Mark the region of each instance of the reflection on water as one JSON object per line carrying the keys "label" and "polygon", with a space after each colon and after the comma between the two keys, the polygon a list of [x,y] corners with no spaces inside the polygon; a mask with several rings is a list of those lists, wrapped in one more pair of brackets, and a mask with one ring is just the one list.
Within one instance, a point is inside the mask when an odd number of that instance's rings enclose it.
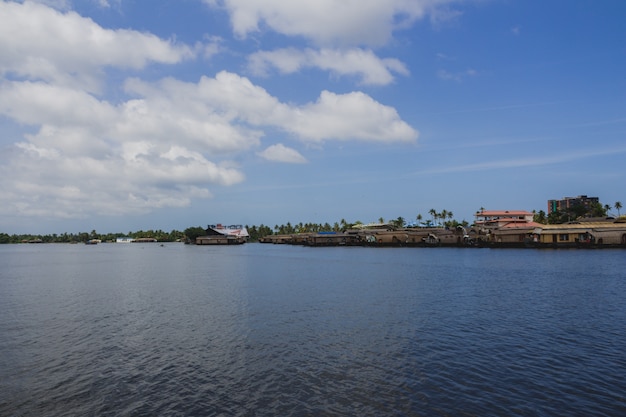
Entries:
{"label": "reflection on water", "polygon": [[438,249],[313,248],[251,244],[233,247],[133,244],[103,244],[99,245],[2,245],[0,254],[0,415],[482,415],[626,415],[626,357],[624,251]]}

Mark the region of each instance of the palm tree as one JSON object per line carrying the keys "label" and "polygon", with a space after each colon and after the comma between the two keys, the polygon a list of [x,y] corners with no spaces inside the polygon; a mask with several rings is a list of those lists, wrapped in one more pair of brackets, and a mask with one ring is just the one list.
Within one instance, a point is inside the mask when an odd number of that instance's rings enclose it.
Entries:
{"label": "palm tree", "polygon": [[385,222],[383,217],[380,217],[379,219],[379,223],[382,224]]}
{"label": "palm tree", "polygon": [[418,214],[416,217],[417,223],[418,221],[418,226],[422,225],[421,224],[421,222],[423,218],[421,214]]}
{"label": "palm tree", "polygon": [[611,210],[612,207],[610,205],[606,204],[604,207],[604,209],[606,213],[606,215],[608,215],[610,210]]}
{"label": "palm tree", "polygon": [[622,205],[620,201],[616,201],[614,204],[615,209],[618,211],[618,217],[621,217],[620,209],[622,208]]}
{"label": "palm tree", "polygon": [[437,213],[435,209],[434,208],[429,210],[429,215],[430,213],[433,219],[433,223],[435,223],[435,219],[437,218]]}

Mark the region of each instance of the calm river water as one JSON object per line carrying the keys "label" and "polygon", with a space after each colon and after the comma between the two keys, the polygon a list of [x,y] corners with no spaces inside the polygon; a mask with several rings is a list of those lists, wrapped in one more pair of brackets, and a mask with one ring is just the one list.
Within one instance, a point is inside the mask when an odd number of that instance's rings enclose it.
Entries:
{"label": "calm river water", "polygon": [[39,245],[0,245],[0,416],[299,416],[303,415],[434,416],[626,416],[626,250],[515,250],[432,248],[319,248],[254,244],[226,247],[207,247],[176,244],[120,244],[78,245],[45,244]]}

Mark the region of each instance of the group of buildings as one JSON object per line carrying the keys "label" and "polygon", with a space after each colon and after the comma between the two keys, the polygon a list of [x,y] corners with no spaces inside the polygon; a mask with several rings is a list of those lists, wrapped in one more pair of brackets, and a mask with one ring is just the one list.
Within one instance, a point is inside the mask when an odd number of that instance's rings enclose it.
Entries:
{"label": "group of buildings", "polygon": [[[340,233],[316,233],[266,236],[259,241],[267,243],[297,244],[315,246],[355,245],[368,246],[454,246],[487,247],[540,247],[555,248],[578,247],[592,248],[609,247],[626,247],[626,218],[600,217],[581,217],[563,224],[542,224],[534,221],[535,213],[521,210],[481,210],[475,213],[475,220],[472,226],[465,227],[459,226],[453,229],[442,227],[397,228],[390,224],[372,224],[350,229]],[[548,200],[548,214],[569,212],[592,213],[592,209],[600,204],[598,198],[581,195],[577,197],[567,197],[560,200]]]}
{"label": "group of buildings", "polygon": [[548,200],[548,215],[558,212],[566,212],[577,211],[581,213],[589,213],[594,205],[599,205],[599,197],[589,197],[586,195],[580,195],[576,197],[565,197],[559,200]]}
{"label": "group of buildings", "polygon": [[476,237],[486,246],[502,246],[551,247],[590,247],[588,248],[626,246],[626,218],[598,217],[581,218],[564,224],[542,224],[533,221],[533,213],[522,211],[483,211],[476,214],[477,219],[472,229],[477,233]]}
{"label": "group of buildings", "polygon": [[456,246],[479,247],[540,247],[553,248],[580,247],[592,248],[607,247],[626,247],[626,219],[602,218],[590,218],[564,224],[542,224],[533,221],[533,213],[525,211],[492,211],[484,210],[476,213],[476,220],[472,226],[467,228],[460,226],[453,229],[441,227],[396,228],[389,224],[373,224],[347,230],[343,232],[304,233],[285,235],[269,235],[259,240],[263,243],[292,244],[315,246]]}
{"label": "group of buildings", "polygon": [[[307,245],[310,246],[457,246],[480,247],[544,247],[555,248],[578,247],[594,248],[605,247],[626,247],[626,217],[580,217],[575,220],[562,224],[543,224],[535,221],[535,213],[521,210],[481,210],[475,213],[475,220],[472,226],[451,228],[442,226],[426,227],[407,227],[399,228],[389,223],[377,223],[365,225],[356,225],[342,232],[324,232],[269,235],[258,239],[262,243]],[[195,243],[199,245],[228,245],[245,243],[249,237],[248,231],[241,225],[225,226],[218,224],[209,226],[206,230],[206,235],[196,238]],[[548,201],[548,214],[571,211],[588,212],[600,202],[597,197],[577,196],[579,197]]]}

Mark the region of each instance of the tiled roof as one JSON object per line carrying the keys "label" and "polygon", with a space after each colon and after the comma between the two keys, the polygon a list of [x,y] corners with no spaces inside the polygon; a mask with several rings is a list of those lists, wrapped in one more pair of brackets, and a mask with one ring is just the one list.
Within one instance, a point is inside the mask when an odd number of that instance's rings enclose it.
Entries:
{"label": "tiled roof", "polygon": [[482,211],[477,211],[475,215],[480,217],[489,216],[529,216],[534,214],[531,212],[520,210],[484,210]]}
{"label": "tiled roof", "polygon": [[626,229],[626,224],[622,223],[608,222],[586,222],[584,223],[578,223],[556,224],[552,224],[544,225],[542,224],[538,226],[544,230],[568,230],[598,228],[621,229]]}
{"label": "tiled roof", "polygon": [[530,221],[532,222],[512,222],[502,226],[500,229],[524,229],[535,228],[545,226],[545,225],[535,222]]}

